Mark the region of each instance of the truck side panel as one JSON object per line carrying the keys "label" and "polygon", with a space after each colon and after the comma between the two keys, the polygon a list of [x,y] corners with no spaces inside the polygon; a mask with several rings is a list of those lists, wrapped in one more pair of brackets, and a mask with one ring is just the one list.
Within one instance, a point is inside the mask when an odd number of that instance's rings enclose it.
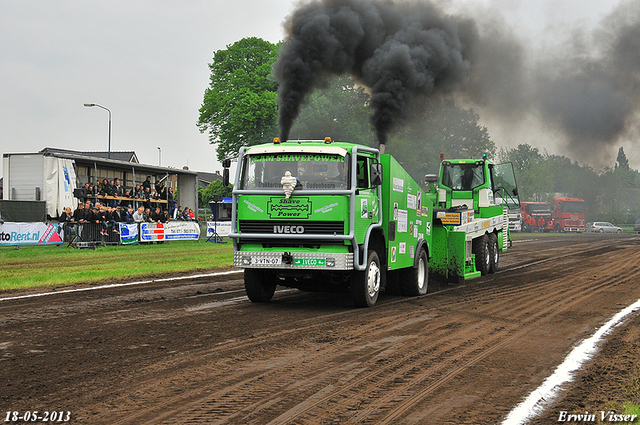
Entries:
{"label": "truck side panel", "polygon": [[[383,227],[387,242],[388,270],[394,270],[409,267],[413,267],[416,251],[421,240],[430,248],[431,242],[432,202],[427,198],[421,188],[395,159],[387,154],[383,154],[380,159],[385,171],[382,189],[383,203]],[[429,249],[426,254],[431,255]]]}

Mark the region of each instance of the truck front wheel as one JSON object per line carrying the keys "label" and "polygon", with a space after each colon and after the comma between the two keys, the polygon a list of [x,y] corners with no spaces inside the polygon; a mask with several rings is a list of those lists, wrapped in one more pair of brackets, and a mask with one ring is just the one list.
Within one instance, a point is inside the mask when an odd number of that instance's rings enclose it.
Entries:
{"label": "truck front wheel", "polygon": [[421,249],[418,256],[417,267],[412,267],[402,270],[400,283],[402,295],[409,296],[413,296],[426,295],[428,288],[428,258],[425,250]]}
{"label": "truck front wheel", "polygon": [[363,271],[354,271],[351,277],[350,288],[353,302],[358,307],[370,307],[375,305],[379,295],[381,283],[381,271],[379,257],[375,251],[370,251],[368,256],[366,269]]}
{"label": "truck front wheel", "polygon": [[476,270],[480,271],[482,276],[488,274],[490,268],[491,260],[487,235],[486,234],[473,240],[472,245],[472,251],[475,255],[475,260]]}
{"label": "truck front wheel", "polygon": [[244,269],[244,280],[247,297],[253,302],[262,302],[260,303],[268,302],[272,299],[277,285],[275,274],[272,270],[252,269]]}

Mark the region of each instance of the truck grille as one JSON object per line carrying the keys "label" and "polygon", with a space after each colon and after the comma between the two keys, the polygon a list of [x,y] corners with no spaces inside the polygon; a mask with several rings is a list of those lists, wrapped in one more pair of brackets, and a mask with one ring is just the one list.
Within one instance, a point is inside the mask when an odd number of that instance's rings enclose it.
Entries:
{"label": "truck grille", "polygon": [[280,233],[284,233],[283,227],[288,226],[297,228],[303,226],[305,235],[343,235],[345,223],[332,221],[284,221],[268,220],[264,221],[252,220],[241,220],[239,223],[239,231],[242,233],[262,233],[266,235]]}

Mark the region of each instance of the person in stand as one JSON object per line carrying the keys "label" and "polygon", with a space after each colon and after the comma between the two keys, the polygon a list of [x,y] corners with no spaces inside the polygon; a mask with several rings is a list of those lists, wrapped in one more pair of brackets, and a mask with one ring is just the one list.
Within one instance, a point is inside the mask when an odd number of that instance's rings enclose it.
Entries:
{"label": "person in stand", "polygon": [[125,217],[125,221],[127,224],[131,224],[135,222],[134,217],[134,210],[130,205],[127,209]]}
{"label": "person in stand", "polygon": [[151,176],[147,176],[145,181],[142,184],[142,190],[145,190],[145,192],[147,188],[150,190],[152,186],[151,180]]}
{"label": "person in stand", "polygon": [[151,188],[144,188],[144,193],[143,191],[142,198],[144,199],[143,204],[146,210],[151,208],[151,201],[152,195],[150,189]]}
{"label": "person in stand", "polygon": [[145,217],[144,211],[144,207],[140,206],[134,214],[133,212],[133,220],[135,223],[139,223],[144,222],[146,221],[144,215]]}
{"label": "person in stand", "polygon": [[182,212],[182,220],[187,221],[189,221],[189,208],[187,207],[185,207]]}
{"label": "person in stand", "polygon": [[[112,196],[117,197],[123,197],[124,193],[124,188],[121,186],[119,178],[115,178],[111,187],[112,189]],[[112,200],[111,205],[112,208],[116,208],[117,205],[119,201],[117,200]]]}
{"label": "person in stand", "polygon": [[112,215],[112,219],[117,223],[122,223],[126,222],[126,213],[123,208],[122,205],[118,205],[114,211],[113,209]]}
{"label": "person in stand", "polygon": [[158,223],[166,221],[167,220],[163,220],[163,215],[160,207],[156,207],[154,211],[151,214],[151,220],[154,222]]}
{"label": "person in stand", "polygon": [[73,218],[73,214],[70,207],[65,207],[60,215],[59,214],[58,221],[60,223],[66,223],[71,222],[72,218]]}
{"label": "person in stand", "polygon": [[58,217],[58,221],[59,223],[58,228],[58,232],[61,236],[66,235],[71,235],[71,226],[73,218],[73,214],[70,207],[65,207]]}
{"label": "person in stand", "polygon": [[164,199],[166,196],[165,187],[164,182],[158,181],[155,184],[155,191],[160,197],[160,199]]}
{"label": "person in stand", "polygon": [[173,213],[175,209],[175,201],[174,196],[173,187],[169,187],[167,190],[167,199],[168,215],[169,217],[173,217]]}
{"label": "person in stand", "polygon": [[194,210],[189,208],[188,211],[188,216],[190,221],[197,221],[196,218],[194,211]]}

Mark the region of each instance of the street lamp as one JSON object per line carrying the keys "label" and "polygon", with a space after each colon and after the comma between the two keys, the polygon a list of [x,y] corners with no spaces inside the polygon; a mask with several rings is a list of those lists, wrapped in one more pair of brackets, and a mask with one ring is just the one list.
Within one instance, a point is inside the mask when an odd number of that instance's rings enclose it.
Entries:
{"label": "street lamp", "polygon": [[110,151],[111,131],[111,111],[107,108],[98,104],[92,104],[94,103],[89,104],[85,103],[84,106],[87,107],[98,107],[107,111],[108,111],[109,116],[109,120],[108,147],[108,159],[110,159]]}
{"label": "street lamp", "polygon": [[161,166],[161,148],[159,147],[157,147],[158,151],[159,158],[158,161],[158,165]]}

